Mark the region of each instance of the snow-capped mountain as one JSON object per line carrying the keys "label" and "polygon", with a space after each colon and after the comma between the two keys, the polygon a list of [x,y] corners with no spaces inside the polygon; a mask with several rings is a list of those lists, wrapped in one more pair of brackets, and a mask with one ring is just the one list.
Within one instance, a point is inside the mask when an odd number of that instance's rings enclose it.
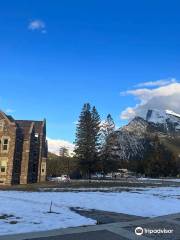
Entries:
{"label": "snow-capped mountain", "polygon": [[143,158],[143,155],[145,151],[151,143],[151,136],[156,135],[161,139],[163,143],[167,144],[167,146],[180,153],[179,147],[180,141],[180,116],[177,114],[169,110],[165,111],[152,110],[148,110],[147,114],[146,119],[140,117],[136,117],[131,121],[130,121],[128,125],[122,127],[116,131],[111,135],[110,140],[114,154],[118,155],[120,159],[125,160],[129,160],[135,158],[139,158],[139,159]]}
{"label": "snow-capped mountain", "polygon": [[178,114],[170,110],[166,110],[166,114],[167,114],[180,118],[180,114]]}
{"label": "snow-capped mountain", "polygon": [[117,154],[121,160],[128,160],[133,158],[137,156],[143,155],[144,150],[148,143],[146,135],[147,132],[149,127],[149,123],[147,121],[140,117],[135,117],[129,124],[123,127],[116,131],[111,135],[110,140],[112,146],[112,150],[116,156]]}
{"label": "snow-capped mountain", "polygon": [[49,152],[53,153],[59,156],[60,152],[60,149],[63,147],[67,149],[68,151],[69,156],[73,156],[74,154],[74,144],[71,143],[67,141],[59,139],[55,139],[47,138],[48,142],[48,146]]}
{"label": "snow-capped mountain", "polygon": [[161,125],[164,129],[165,130],[169,133],[176,132],[180,132],[180,115],[170,110],[162,111],[154,109],[152,110],[148,110],[146,117],[146,121],[151,122],[149,123],[154,123],[158,125]]}

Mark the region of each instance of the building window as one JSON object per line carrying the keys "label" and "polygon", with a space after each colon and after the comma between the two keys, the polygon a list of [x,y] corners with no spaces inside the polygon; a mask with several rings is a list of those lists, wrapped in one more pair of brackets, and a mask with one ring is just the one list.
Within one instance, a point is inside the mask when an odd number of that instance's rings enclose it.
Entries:
{"label": "building window", "polygon": [[2,137],[1,144],[2,153],[3,152],[8,152],[9,148],[9,138],[7,137]]}
{"label": "building window", "polygon": [[6,173],[7,167],[7,158],[3,157],[1,157],[0,160],[0,172],[1,174]]}
{"label": "building window", "polygon": [[33,164],[33,173],[37,172],[36,171],[36,164]]}
{"label": "building window", "polygon": [[4,121],[1,120],[0,123],[0,131],[3,131],[4,127]]}
{"label": "building window", "polygon": [[38,156],[38,155],[37,151],[34,151],[33,154],[34,158],[37,158]]}
{"label": "building window", "polygon": [[8,151],[9,139],[5,138],[7,139],[3,139],[3,151]]}
{"label": "building window", "polygon": [[41,165],[41,174],[44,175],[45,175],[46,165],[47,164],[43,163]]}
{"label": "building window", "polygon": [[1,166],[0,171],[1,169],[1,173],[5,173],[6,171],[6,167],[5,166]]}

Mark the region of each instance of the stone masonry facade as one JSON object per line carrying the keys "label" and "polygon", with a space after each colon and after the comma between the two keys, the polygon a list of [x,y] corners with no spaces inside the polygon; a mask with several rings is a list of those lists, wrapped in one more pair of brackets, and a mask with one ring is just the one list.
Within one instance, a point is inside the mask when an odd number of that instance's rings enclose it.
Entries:
{"label": "stone masonry facade", "polygon": [[12,116],[6,115],[4,112],[0,111],[0,185],[25,184],[29,183],[42,182],[46,180],[46,166],[47,154],[48,150],[46,136],[46,121],[15,120]]}

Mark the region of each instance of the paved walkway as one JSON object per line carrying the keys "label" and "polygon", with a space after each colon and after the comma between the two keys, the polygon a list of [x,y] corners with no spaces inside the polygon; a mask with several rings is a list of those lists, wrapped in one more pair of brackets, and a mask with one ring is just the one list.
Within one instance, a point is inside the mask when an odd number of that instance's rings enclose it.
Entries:
{"label": "paved walkway", "polygon": [[[180,213],[164,216],[153,218],[144,218],[123,214],[99,211],[93,210],[88,212],[84,210],[76,209],[72,209],[82,215],[87,216],[99,220],[99,224],[94,226],[90,226],[64,229],[47,231],[43,232],[21,234],[13,235],[9,235],[0,237],[0,240],[31,240],[29,239],[38,240],[100,240],[140,240],[149,240],[153,239],[158,240],[180,240]],[[145,232],[147,229],[152,230],[156,229],[157,230],[162,229],[163,231],[165,230],[170,232],[165,234],[149,233]],[[144,232],[140,237],[135,234],[135,227],[142,227]],[[106,222],[104,225],[104,221]]]}
{"label": "paved walkway", "polygon": [[139,216],[124,214],[112,212],[97,210],[94,209],[90,210],[87,211],[87,210],[79,208],[73,208],[72,206],[71,210],[74,211],[79,214],[88,218],[89,218],[93,219],[97,221],[97,224],[103,224],[119,222],[126,222],[143,219],[148,219]]}

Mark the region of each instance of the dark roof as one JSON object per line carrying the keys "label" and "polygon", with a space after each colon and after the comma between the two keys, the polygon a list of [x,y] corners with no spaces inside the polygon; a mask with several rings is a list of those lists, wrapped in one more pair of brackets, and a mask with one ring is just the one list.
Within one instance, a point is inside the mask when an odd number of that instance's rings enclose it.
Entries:
{"label": "dark roof", "polygon": [[15,122],[14,118],[10,115],[8,115],[2,111],[0,109],[0,113],[5,117],[11,122],[14,123]]}
{"label": "dark roof", "polygon": [[20,128],[24,135],[26,139],[27,138],[28,138],[30,133],[32,129],[32,127],[34,127],[35,133],[41,134],[43,133],[43,129],[45,121],[46,120],[42,121],[26,120],[15,120],[11,115],[7,115],[3,112],[1,113],[5,116],[6,116],[9,121],[15,124],[16,124],[16,126]]}
{"label": "dark roof", "polygon": [[7,118],[12,122],[14,122],[15,121],[13,117],[10,115],[6,115]]}
{"label": "dark roof", "polygon": [[15,120],[15,122],[17,125],[18,126],[21,128],[25,129],[25,128],[30,130],[30,129],[32,125],[33,124],[34,124],[35,132],[39,134],[41,133],[43,128],[44,122],[45,121],[41,121],[25,120]]}

